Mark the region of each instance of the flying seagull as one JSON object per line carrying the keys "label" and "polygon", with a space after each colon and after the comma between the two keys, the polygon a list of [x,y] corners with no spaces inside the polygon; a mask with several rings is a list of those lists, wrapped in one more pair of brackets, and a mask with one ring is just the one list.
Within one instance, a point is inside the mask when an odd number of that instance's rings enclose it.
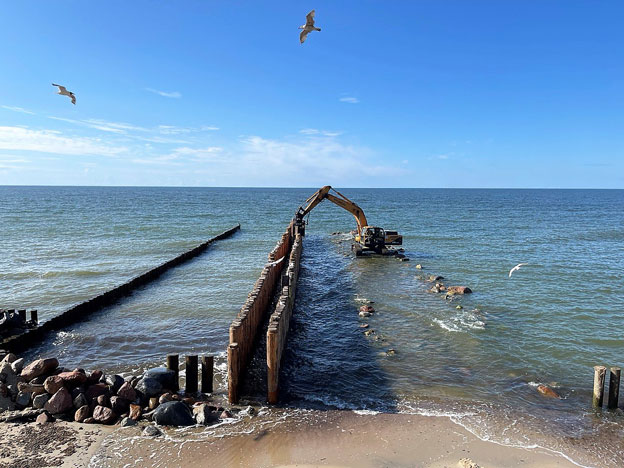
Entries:
{"label": "flying seagull", "polygon": [[302,31],[300,34],[300,43],[303,44],[306,39],[307,35],[312,31],[321,31],[321,29],[314,26],[314,22],[315,10],[311,10],[306,16],[306,24],[299,27]]}
{"label": "flying seagull", "polygon": [[528,264],[526,263],[521,263],[513,267],[509,272],[509,277],[511,277],[513,273],[514,272],[520,269],[521,266],[524,266]]}
{"label": "flying seagull", "polygon": [[70,97],[72,104],[76,105],[76,97],[74,93],[70,91],[69,91],[63,86],[56,84],[52,83],[53,86],[55,86],[59,88],[59,92],[56,94],[63,95]]}

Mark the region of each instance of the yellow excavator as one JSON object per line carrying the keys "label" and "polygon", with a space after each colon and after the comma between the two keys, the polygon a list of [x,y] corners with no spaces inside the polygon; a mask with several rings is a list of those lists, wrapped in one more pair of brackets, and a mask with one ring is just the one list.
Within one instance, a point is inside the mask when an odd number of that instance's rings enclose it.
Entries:
{"label": "yellow excavator", "polygon": [[[402,245],[402,236],[396,231],[391,231],[378,227],[369,225],[362,209],[355,203],[330,186],[324,186],[306,200],[307,206],[300,206],[295,216],[295,225],[299,233],[305,234],[305,227],[306,223],[304,217],[316,206],[321,202],[326,199],[341,207],[351,213],[354,217],[357,223],[357,227],[352,248],[355,252],[356,256],[360,256],[365,253],[376,253],[384,255],[395,255],[397,251],[387,247],[390,246]],[[335,195],[329,192],[334,191]]]}

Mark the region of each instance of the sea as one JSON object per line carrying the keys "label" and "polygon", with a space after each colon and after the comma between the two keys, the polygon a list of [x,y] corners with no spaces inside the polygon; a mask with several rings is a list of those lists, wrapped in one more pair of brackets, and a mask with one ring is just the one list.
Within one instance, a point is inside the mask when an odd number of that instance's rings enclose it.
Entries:
{"label": "sea", "polygon": [[[393,257],[355,257],[350,249],[354,217],[327,200],[309,214],[294,313],[280,376],[281,398],[285,406],[301,411],[335,409],[367,413],[394,412],[448,417],[483,439],[502,444],[554,451],[582,466],[624,466],[624,397],[618,410],[591,409],[594,365],[624,367],[624,190],[474,189],[344,189],[338,190],[361,206],[370,224],[400,232],[407,262]],[[98,368],[127,375],[163,364],[168,353],[216,355],[216,392],[226,393],[225,357],[229,324],[240,309],[278,239],[295,212],[316,188],[205,188],[1,186],[0,191],[0,308],[37,309],[43,322],[79,303],[118,285],[240,223],[241,231],[112,305],[48,337],[24,356],[56,356],[64,367]],[[442,276],[444,285],[469,286],[473,294],[449,297],[431,292],[430,275]],[[357,316],[360,305],[371,304],[376,312],[368,319]],[[536,390],[539,385],[549,385],[561,398],[548,398]],[[509,270],[520,262],[526,264],[509,277]]]}

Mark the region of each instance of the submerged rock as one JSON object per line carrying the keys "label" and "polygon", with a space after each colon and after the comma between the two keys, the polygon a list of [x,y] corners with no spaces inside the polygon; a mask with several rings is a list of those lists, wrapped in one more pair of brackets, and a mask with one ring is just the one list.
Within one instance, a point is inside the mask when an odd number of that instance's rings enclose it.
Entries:
{"label": "submerged rock", "polygon": [[468,294],[472,293],[472,291],[469,287],[463,286],[451,286],[447,287],[447,294],[460,294],[458,295]]}
{"label": "submerged rock", "polygon": [[547,397],[554,398],[561,398],[559,394],[551,388],[546,385],[541,384],[537,386],[537,391],[543,395]]}
{"label": "submerged rock", "polygon": [[154,411],[153,419],[158,425],[177,426],[187,426],[194,425],[195,423],[190,410],[186,404],[178,401],[172,401],[170,402],[166,402],[161,405]]}
{"label": "submerged rock", "polygon": [[362,305],[359,309],[360,312],[364,312],[373,313],[375,312],[375,309],[370,305]]}

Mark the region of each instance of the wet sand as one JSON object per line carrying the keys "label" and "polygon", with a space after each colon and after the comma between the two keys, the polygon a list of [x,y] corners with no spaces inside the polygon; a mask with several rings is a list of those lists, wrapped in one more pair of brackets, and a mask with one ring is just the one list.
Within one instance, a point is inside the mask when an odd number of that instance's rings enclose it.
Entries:
{"label": "wet sand", "polygon": [[[422,467],[441,468],[446,467],[499,468],[516,466],[540,468],[579,466],[560,455],[540,448],[529,449],[505,446],[481,440],[446,417],[393,414],[361,415],[346,411],[308,411],[294,416],[264,418],[259,416],[231,425],[225,425],[218,428],[192,428],[180,430],[165,430],[163,435],[156,437],[141,436],[142,426],[117,430],[106,439],[92,461],[94,467],[234,467]],[[603,466],[597,460],[589,466]]]}
{"label": "wet sand", "polygon": [[39,468],[56,467],[79,468],[88,467],[92,457],[99,448],[106,435],[112,432],[114,428],[97,425],[90,425],[58,421],[53,423],[44,424],[30,423],[0,423],[0,468]]}

